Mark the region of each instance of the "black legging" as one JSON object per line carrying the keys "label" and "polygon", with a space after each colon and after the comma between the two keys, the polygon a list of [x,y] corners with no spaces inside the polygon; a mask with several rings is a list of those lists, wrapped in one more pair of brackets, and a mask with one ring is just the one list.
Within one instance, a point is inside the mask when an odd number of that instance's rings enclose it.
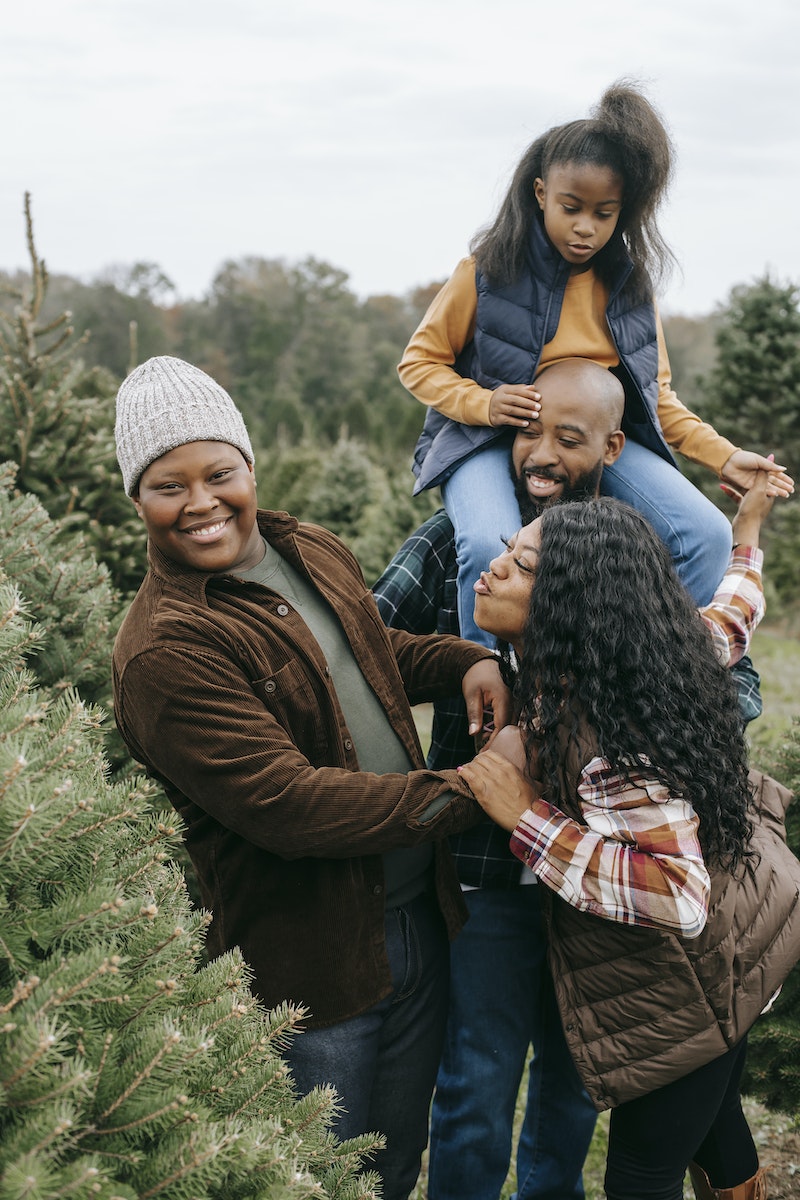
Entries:
{"label": "black legging", "polygon": [[746,1037],[736,1047],[685,1077],[614,1109],[611,1114],[605,1187],[608,1200],[682,1200],[684,1175],[690,1160],[704,1168],[714,1188],[730,1188],[751,1178],[758,1170],[757,1152],[741,1106],[739,1086],[745,1060]]}

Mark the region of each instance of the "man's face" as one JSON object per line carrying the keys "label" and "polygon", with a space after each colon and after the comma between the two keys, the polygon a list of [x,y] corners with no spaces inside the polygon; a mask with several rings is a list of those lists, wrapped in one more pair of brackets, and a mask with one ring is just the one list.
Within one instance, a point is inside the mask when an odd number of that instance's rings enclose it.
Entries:
{"label": "man's face", "polygon": [[256,492],[252,467],[237,448],[220,441],[189,442],[165,454],[151,464],[142,475],[134,503],[146,526],[149,538],[168,558],[189,568],[212,573],[243,571],[256,566],[263,556],[263,544],[256,522]]}
{"label": "man's face", "polygon": [[598,413],[591,399],[581,395],[574,379],[543,378],[541,384],[542,403],[539,418],[517,432],[511,453],[511,472],[523,519],[527,524],[551,504],[564,501],[590,499],[597,495],[603,468],[619,456],[625,440],[618,431],[609,432],[605,407]]}

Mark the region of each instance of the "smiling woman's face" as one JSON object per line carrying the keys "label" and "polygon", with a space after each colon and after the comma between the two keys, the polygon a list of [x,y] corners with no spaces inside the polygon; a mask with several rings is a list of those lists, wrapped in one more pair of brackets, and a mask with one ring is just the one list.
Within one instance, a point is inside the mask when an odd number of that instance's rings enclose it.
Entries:
{"label": "smiling woman's face", "polygon": [[212,573],[243,571],[255,566],[263,556],[263,543],[256,522],[257,503],[253,468],[238,449],[228,444],[214,441],[199,441],[185,444],[161,456],[144,471],[133,499],[140,517],[144,520],[150,540],[169,558],[189,568]]}
{"label": "smiling woman's face", "polygon": [[489,568],[474,585],[475,597],[475,620],[479,627],[512,644],[519,653],[526,625],[541,543],[541,519],[537,518],[508,541],[505,551],[491,562]]}

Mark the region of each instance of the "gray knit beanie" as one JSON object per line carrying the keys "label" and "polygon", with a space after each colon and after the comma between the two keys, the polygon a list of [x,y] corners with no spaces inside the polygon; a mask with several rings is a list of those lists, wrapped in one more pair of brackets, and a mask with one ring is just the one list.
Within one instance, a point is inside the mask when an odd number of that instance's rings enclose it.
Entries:
{"label": "gray knit beanie", "polygon": [[115,433],[117,456],[122,472],[126,494],[133,495],[144,470],[158,458],[177,447],[193,441],[221,441],[238,448],[250,463],[255,462],[252,446],[241,414],[226,391],[202,370],[178,358],[159,356],[150,359],[135,369],[122,383],[117,394]]}

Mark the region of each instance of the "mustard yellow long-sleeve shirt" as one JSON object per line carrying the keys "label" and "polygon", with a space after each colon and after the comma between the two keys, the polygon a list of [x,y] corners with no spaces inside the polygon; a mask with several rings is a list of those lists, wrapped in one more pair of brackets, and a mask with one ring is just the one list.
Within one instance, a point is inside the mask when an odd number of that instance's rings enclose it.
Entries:
{"label": "mustard yellow long-sleeve shirt", "polygon": [[[492,391],[460,376],[452,369],[455,359],[474,334],[478,301],[473,257],[463,259],[433,301],[407,347],[397,371],[403,384],[418,400],[457,421],[470,425],[490,425],[489,408]],[[560,360],[576,357],[590,359],[605,367],[617,366],[619,359],[606,322],[608,290],[591,269],[568,278],[556,337],[544,346],[537,373]],[[736,447],[683,405],[672,388],[670,365],[660,317],[656,309],[659,361],[657,414],[666,441],[675,451],[719,474]]]}

